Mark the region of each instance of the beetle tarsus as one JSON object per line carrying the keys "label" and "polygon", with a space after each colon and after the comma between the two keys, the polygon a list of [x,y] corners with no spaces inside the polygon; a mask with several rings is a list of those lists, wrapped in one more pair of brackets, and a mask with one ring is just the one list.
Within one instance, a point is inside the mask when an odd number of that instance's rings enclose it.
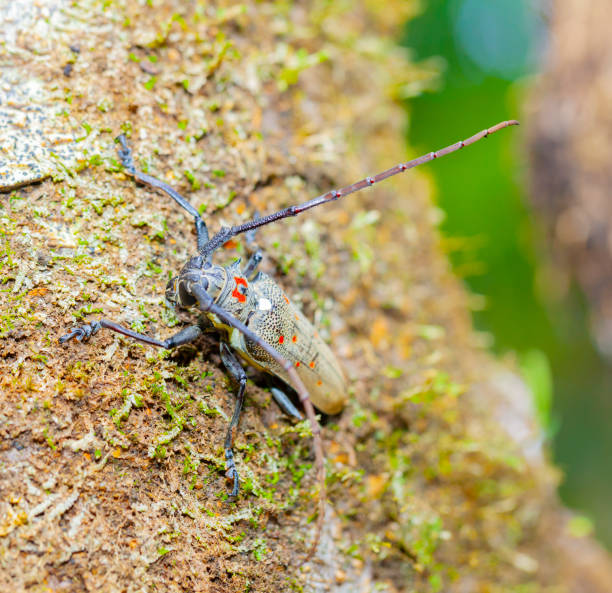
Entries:
{"label": "beetle tarsus", "polygon": [[225,448],[226,468],[226,477],[231,480],[233,480],[233,486],[232,491],[229,495],[229,500],[233,502],[238,496],[239,492],[239,486],[240,484],[239,477],[235,463],[232,448]]}
{"label": "beetle tarsus", "polygon": [[94,322],[75,327],[69,333],[62,336],[58,339],[59,343],[62,344],[74,338],[78,341],[88,341],[90,337],[99,331],[102,327],[100,321],[94,321]]}
{"label": "beetle tarsus", "polygon": [[130,147],[128,146],[126,137],[124,134],[120,134],[115,140],[120,143],[121,147],[118,150],[118,154],[120,158],[122,164],[125,169],[133,176],[135,172],[135,166],[133,160],[132,151]]}

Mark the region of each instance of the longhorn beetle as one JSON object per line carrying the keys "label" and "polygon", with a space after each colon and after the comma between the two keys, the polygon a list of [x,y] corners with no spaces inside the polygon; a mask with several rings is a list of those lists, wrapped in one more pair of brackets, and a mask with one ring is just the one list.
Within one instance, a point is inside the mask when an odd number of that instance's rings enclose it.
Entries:
{"label": "longhorn beetle", "polygon": [[[316,535],[306,559],[311,559],[319,542],[323,523],[326,492],[325,485],[324,455],[320,428],[313,406],[328,414],[338,413],[346,402],[346,383],[335,357],[310,323],[269,276],[256,270],[263,256],[257,251],[241,271],[238,261],[226,267],[212,263],[213,254],[234,236],[298,214],[327,202],[333,201],[424,163],[456,151],[506,127],[519,124],[516,120],[509,120],[482,131],[467,139],[393,167],[374,176],[370,176],[338,190],[333,190],[301,204],[294,205],[230,228],[222,227],[211,239],[204,221],[196,209],[182,196],[169,185],[136,169],[124,134],[116,138],[120,145],[118,153],[126,172],[138,182],[163,192],[194,217],[197,242],[197,255],[190,258],[178,275],[169,281],[166,290],[166,300],[180,308],[201,311],[223,335],[220,342],[221,359],[229,373],[238,381],[239,386],[234,410],[225,439],[226,476],[234,482],[230,498],[235,499],[239,491],[239,479],[232,448],[244,399],[247,377],[233,350],[248,364],[278,377],[296,390],[312,429],[316,471],[320,486]],[[114,331],[144,343],[169,350],[196,340],[203,333],[199,323],[185,328],[165,340],[160,340],[135,332],[112,321],[101,319],[75,328],[58,339],[61,344],[73,339],[86,340],[103,328]],[[272,394],[286,413],[301,417],[288,398],[277,389]]]}

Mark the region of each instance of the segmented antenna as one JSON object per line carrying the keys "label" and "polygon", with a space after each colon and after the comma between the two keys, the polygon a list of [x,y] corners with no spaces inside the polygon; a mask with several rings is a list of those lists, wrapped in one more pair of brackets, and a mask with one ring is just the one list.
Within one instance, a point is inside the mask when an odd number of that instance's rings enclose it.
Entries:
{"label": "segmented antenna", "polygon": [[327,202],[335,200],[373,185],[378,182],[433,160],[450,154],[474,143],[498,131],[513,125],[519,125],[518,120],[508,120],[481,131],[466,139],[436,151],[427,154],[407,162],[401,163],[376,175],[367,177],[361,180],[337,190],[332,190],[301,204],[291,206],[276,212],[230,228],[221,229],[203,248],[200,253],[208,256],[234,236],[266,225],[279,220],[297,215],[305,211]]}

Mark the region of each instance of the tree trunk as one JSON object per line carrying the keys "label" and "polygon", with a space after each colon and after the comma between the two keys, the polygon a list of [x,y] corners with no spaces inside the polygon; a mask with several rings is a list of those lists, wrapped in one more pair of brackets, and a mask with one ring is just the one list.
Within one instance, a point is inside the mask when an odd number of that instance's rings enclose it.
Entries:
{"label": "tree trunk", "polygon": [[[401,130],[404,114],[396,101],[404,88],[416,89],[427,76],[388,40],[409,14],[410,3],[339,3],[214,5],[173,1],[32,3],[22,0],[3,2],[2,96],[2,244],[0,448],[0,589],[7,591],[493,591],[544,590],[607,591],[612,575],[608,558],[591,540],[571,535],[572,522],[555,498],[556,471],[548,464],[523,382],[480,349],[470,326],[469,301],[440,249],[425,177],[415,172],[258,232],[255,242],[267,253],[263,266],[329,339],[350,380],[350,402],[340,416],[326,419],[323,434],[327,456],[328,502],[323,537],[313,561],[299,568],[313,536],[316,489],[308,430],[285,417],[270,401],[266,376],[252,371],[235,448],[243,486],[237,502],[229,503],[224,475],[223,440],[235,392],[222,367],[214,334],[168,355],[103,331],[86,343],[56,341],[74,325],[103,316],[162,339],[183,321],[163,305],[165,284],[196,251],[192,220],[171,201],[136,184],[118,167],[114,136],[127,132],[139,167],[175,186],[203,213],[212,231],[303,200],[406,159]],[[249,251],[241,237],[216,256],[221,264]]]}

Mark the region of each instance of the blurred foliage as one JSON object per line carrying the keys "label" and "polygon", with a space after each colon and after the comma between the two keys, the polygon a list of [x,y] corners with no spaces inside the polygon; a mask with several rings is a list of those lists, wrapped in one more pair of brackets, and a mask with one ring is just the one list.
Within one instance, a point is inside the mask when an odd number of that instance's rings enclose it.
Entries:
{"label": "blurred foliage", "polygon": [[[477,329],[484,332],[497,353],[515,352],[521,373],[533,392],[536,411],[545,433],[551,437],[555,460],[567,476],[559,491],[567,503],[594,517],[596,533],[608,546],[612,546],[612,516],[608,510],[612,480],[609,469],[612,440],[604,411],[612,375],[593,347],[587,332],[585,306],[576,290],[561,301],[555,296],[546,259],[540,248],[540,231],[527,203],[521,135],[515,129],[474,145],[470,150],[428,165],[438,191],[438,204],[445,215],[440,225],[445,246],[456,272],[475,295],[473,317]],[[543,20],[528,0],[427,0],[422,14],[408,23],[403,41],[417,62],[439,65],[438,78],[430,85],[433,91],[410,100],[409,144],[428,152],[466,137],[501,120],[521,117],[525,75],[533,73],[546,38]]]}

